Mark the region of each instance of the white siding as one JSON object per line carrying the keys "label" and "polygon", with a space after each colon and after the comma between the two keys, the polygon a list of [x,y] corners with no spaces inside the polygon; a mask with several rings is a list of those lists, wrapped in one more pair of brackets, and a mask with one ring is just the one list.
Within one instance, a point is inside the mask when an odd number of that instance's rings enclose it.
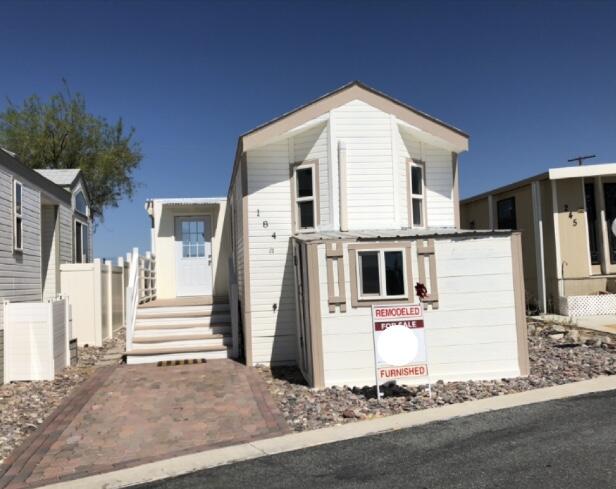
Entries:
{"label": "white siding", "polygon": [[59,273],[58,254],[59,250],[56,244],[56,208],[56,206],[44,205],[41,212],[42,226],[42,234],[41,238],[42,244],[42,254],[41,259],[42,263],[43,283],[43,300],[51,299],[55,297],[59,291]]}
{"label": "white siding", "polygon": [[73,235],[74,227],[72,210],[68,207],[60,206],[59,210],[60,240],[59,238],[60,247],[59,254],[60,264],[69,263],[73,263],[74,259],[73,258],[74,254],[73,249]]}
{"label": "white siding", "polygon": [[[487,238],[460,240],[442,239],[435,240],[439,294],[439,309],[425,312],[429,368],[432,381],[475,380],[519,376],[510,237]],[[327,299],[327,284],[324,245],[319,245],[319,275],[324,356],[325,385],[374,385],[374,363],[370,308],[352,308],[350,304],[350,281],[348,253],[345,246],[345,273],[348,302],[346,313],[329,313]],[[413,274],[417,277],[417,262],[413,257]],[[413,245],[412,256],[417,256]]]}
{"label": "white siding", "polygon": [[232,230],[234,242],[234,262],[238,285],[238,291],[240,298],[244,298],[244,246],[243,209],[241,177],[241,168],[236,174],[231,193],[232,204],[231,208],[232,212]]}
{"label": "white siding", "polygon": [[248,234],[250,278],[249,291],[251,300],[253,363],[274,364],[294,363],[296,359],[296,323],[293,268],[290,242],[292,222],[289,174],[290,154],[288,142],[285,140],[247,153],[248,196]]}
{"label": "white siding", "polygon": [[320,226],[323,227],[329,224],[330,203],[329,192],[329,175],[328,152],[328,123],[324,123],[295,136],[292,140],[294,151],[294,162],[299,162],[317,159],[319,163],[319,181]]}
{"label": "white siding", "polygon": [[406,131],[399,129],[396,133],[396,139],[399,146],[398,153],[400,174],[399,183],[400,206],[403,210],[400,215],[404,226],[408,225],[407,180],[408,175],[406,168],[408,158],[414,158],[424,161],[426,166],[426,189],[427,223],[428,227],[455,227],[455,219],[453,197],[453,179],[452,156],[451,151],[419,141]]}
{"label": "white siding", "polygon": [[[42,296],[41,271],[41,248],[40,215],[41,207],[40,192],[31,186],[28,182],[21,180],[23,187],[23,252],[13,252],[12,196],[13,192],[12,176],[0,168],[0,300],[9,300],[13,302],[40,301]],[[2,308],[0,308],[0,327],[2,327]]]}
{"label": "white siding", "polygon": [[370,229],[399,228],[395,221],[392,167],[392,143],[390,119],[389,115],[359,100],[355,100],[335,109],[335,135],[337,140],[346,142],[347,160],[347,195],[348,223],[350,229]]}

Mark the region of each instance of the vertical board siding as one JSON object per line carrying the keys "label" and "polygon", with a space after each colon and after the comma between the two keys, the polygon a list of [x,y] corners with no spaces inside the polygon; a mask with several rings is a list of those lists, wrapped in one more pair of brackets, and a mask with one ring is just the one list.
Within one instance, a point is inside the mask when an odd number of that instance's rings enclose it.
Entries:
{"label": "vertical board siding", "polygon": [[250,296],[252,327],[253,363],[274,364],[287,364],[296,362],[296,323],[293,267],[290,240],[292,233],[291,194],[289,175],[290,154],[287,140],[250,151],[247,155],[248,209],[248,238],[250,265],[250,284],[246,284]]}
{"label": "vertical board siding", "polygon": [[337,140],[346,142],[347,162],[347,208],[349,229],[359,229],[399,227],[394,221],[394,205],[392,171],[392,152],[390,118],[389,114],[383,112],[359,100],[355,100],[335,109],[335,135]]}
{"label": "vertical board siding", "polygon": [[[26,181],[20,180],[23,185],[22,201],[23,211],[23,252],[13,252],[13,180],[10,174],[0,169],[0,300],[8,300],[13,302],[40,301],[42,297],[41,268],[41,205],[40,192],[31,186]],[[3,328],[2,308],[0,308],[0,328]]]}
{"label": "vertical board siding", "polygon": [[[429,367],[432,381],[475,380],[518,376],[519,372],[510,237],[488,237],[469,240],[435,239],[436,260],[439,290],[439,309],[425,311]],[[328,304],[325,246],[320,244],[318,253],[325,377],[325,385],[374,385],[374,363],[370,308],[352,308],[350,302],[350,277],[347,245],[344,252],[345,276],[348,301],[346,313],[329,313]],[[417,259],[413,258],[413,272],[416,277]],[[416,248],[412,245],[412,256],[416,258]]]}
{"label": "vertical board siding", "polygon": [[396,137],[398,148],[398,153],[400,174],[399,183],[400,207],[405,210],[400,214],[404,225],[408,225],[407,166],[408,157],[424,161],[426,168],[426,189],[427,221],[428,227],[455,227],[455,218],[453,198],[453,175],[451,151],[419,141],[406,131],[398,129]]}
{"label": "vertical board siding", "polygon": [[330,209],[329,186],[328,138],[329,134],[327,121],[323,123],[293,137],[294,158],[294,162],[299,162],[317,159],[319,162],[319,174],[318,179],[319,191],[320,219],[321,227],[329,225]]}
{"label": "vertical board siding", "polygon": [[244,295],[244,240],[242,189],[242,170],[240,169],[236,174],[231,195],[233,212],[232,218],[233,222],[233,231],[235,239],[235,246],[234,255],[235,269],[238,285],[238,292],[241,299]]}

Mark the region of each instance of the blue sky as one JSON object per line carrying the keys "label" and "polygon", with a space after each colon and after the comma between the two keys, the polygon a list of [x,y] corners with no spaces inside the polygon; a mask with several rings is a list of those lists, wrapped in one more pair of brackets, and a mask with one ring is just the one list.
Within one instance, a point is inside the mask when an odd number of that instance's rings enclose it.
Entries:
{"label": "blue sky", "polygon": [[255,126],[356,78],[470,133],[470,151],[461,158],[461,193],[462,197],[566,163],[567,159],[580,154],[597,153],[597,162],[616,161],[616,2],[247,2],[75,2],[35,2],[4,0],[0,5],[3,22],[0,31],[0,109],[4,109],[6,96],[17,102],[35,92],[45,97],[61,87],[61,78],[67,78],[72,90],[84,93],[91,112],[112,119],[122,116],[127,124],[134,126],[145,156],[135,178],[141,183],[133,201],[123,201],[118,209],[109,209],[95,236],[95,255],[106,257],[122,255],[132,247],[149,248],[148,221],[142,204],[149,197],[226,195],[237,136]]}

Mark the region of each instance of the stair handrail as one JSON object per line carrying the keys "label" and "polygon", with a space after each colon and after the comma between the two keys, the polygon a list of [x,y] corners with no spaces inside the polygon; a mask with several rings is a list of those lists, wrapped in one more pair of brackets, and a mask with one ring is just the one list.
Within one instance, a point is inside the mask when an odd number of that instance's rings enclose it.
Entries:
{"label": "stair handrail", "polygon": [[138,248],[133,248],[129,261],[129,274],[128,285],[126,289],[126,322],[125,326],[126,340],[126,351],[130,351],[132,347],[137,309],[139,304],[140,294],[140,275],[139,264],[140,260]]}

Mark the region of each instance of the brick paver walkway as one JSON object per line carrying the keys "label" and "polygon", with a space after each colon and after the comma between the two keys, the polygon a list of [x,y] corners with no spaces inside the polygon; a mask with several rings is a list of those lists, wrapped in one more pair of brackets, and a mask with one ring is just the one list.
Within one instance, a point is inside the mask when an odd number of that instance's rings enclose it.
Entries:
{"label": "brick paver walkway", "polygon": [[275,436],[289,431],[263,381],[254,370],[229,360],[214,360],[204,364],[159,367],[155,365],[104,367],[74,392],[24,444],[12,453],[0,469],[0,488],[33,487],[137,465],[193,452]]}

